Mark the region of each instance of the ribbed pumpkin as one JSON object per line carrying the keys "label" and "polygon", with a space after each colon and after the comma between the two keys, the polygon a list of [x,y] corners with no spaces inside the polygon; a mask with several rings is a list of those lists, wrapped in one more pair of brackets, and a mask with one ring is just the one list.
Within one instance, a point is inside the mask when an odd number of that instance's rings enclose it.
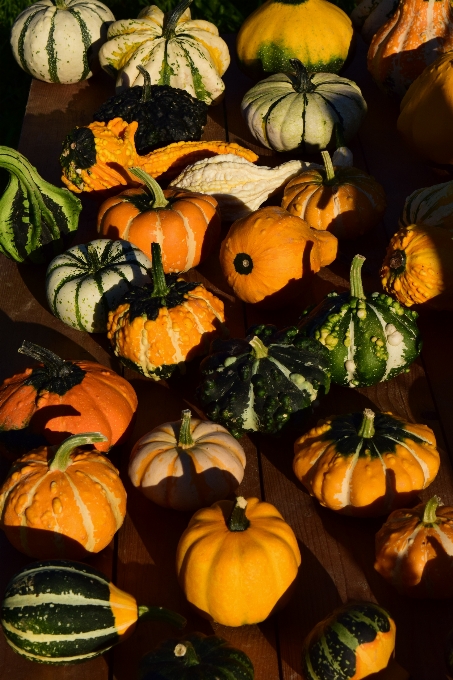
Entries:
{"label": "ribbed pumpkin", "polygon": [[134,486],[139,488],[145,496],[159,505],[185,511],[193,511],[227,497],[236,490],[243,478],[246,461],[244,450],[234,437],[222,426],[209,421],[191,418],[191,410],[183,410],[181,421],[161,424],[144,436],[134,445],[129,462],[129,476]]}
{"label": "ribbed pumpkin", "polygon": [[97,230],[102,236],[115,239],[120,238],[131,242],[151,258],[151,242],[157,242],[161,245],[164,273],[184,272],[196,266],[207,257],[214,243],[219,237],[221,224],[220,215],[215,198],[199,193],[173,189],[163,191],[154,179],[140,168],[130,168],[130,172],[144,183],[144,188],[128,189],[105,201],[100,208],[97,221]]}
{"label": "ribbed pumpkin", "polygon": [[338,242],[332,234],[313,229],[303,220],[290,214],[280,207],[268,206],[257,211],[234,222],[221,246],[220,255],[220,264],[228,283],[240,299],[249,303],[263,302],[272,305],[292,302],[295,291],[306,286],[312,275],[333,261],[336,257]]}
{"label": "ribbed pumpkin", "polygon": [[425,303],[432,308],[440,310],[453,310],[453,241],[449,232],[439,227],[412,224],[399,230],[392,238],[387,249],[386,255],[380,272],[381,280],[384,290],[396,297],[398,301],[409,307],[415,304]]}
{"label": "ribbed pumpkin", "polygon": [[376,536],[376,556],[375,569],[403,594],[414,597],[443,599],[453,597],[453,507],[447,506],[441,507],[440,499],[436,495],[426,503],[422,503],[414,508],[397,510],[390,515]]}
{"label": "ribbed pumpkin", "polygon": [[123,378],[104,366],[93,361],[64,361],[52,352],[24,340],[23,345],[18,351],[41,362],[37,367],[30,368],[5,380],[0,387],[0,430],[18,430],[30,425],[33,431],[44,434],[50,444],[60,444],[71,433],[76,434],[88,431],[102,431],[107,441],[95,443],[96,448],[101,451],[108,451],[110,447],[125,440],[138,404],[136,394],[132,386]]}
{"label": "ribbed pumpkin", "polygon": [[201,615],[227,626],[239,626],[258,623],[266,619],[278,606],[284,603],[296,578],[301,560],[300,551],[293,531],[273,505],[251,498],[238,497],[235,501],[220,501],[195,513],[178,543],[176,559],[176,565],[179,582],[188,600]]}
{"label": "ribbed pumpkin", "polygon": [[431,484],[438,472],[440,461],[434,434],[427,425],[408,423],[391,414],[374,412],[366,408],[364,413],[335,416],[321,422],[295,442],[293,468],[297,477],[312,495],[324,506],[344,514],[359,516],[378,516],[403,506],[415,498],[419,492]]}
{"label": "ribbed pumpkin", "polygon": [[366,43],[369,44],[376,33],[387,21],[394,13],[398,5],[399,0],[360,0],[350,15],[354,28],[359,32]]}
{"label": "ribbed pumpkin", "polygon": [[453,181],[449,181],[441,184],[419,189],[410,194],[406,199],[403,211],[399,220],[399,225],[401,228],[416,224],[420,227],[440,227],[446,229],[453,234]]}
{"label": "ribbed pumpkin", "polygon": [[289,182],[285,188],[281,206],[290,213],[304,219],[312,228],[331,231],[338,239],[353,239],[367,232],[377,225],[385,212],[386,202],[384,189],[376,180],[363,171],[352,167],[334,168],[329,153],[323,150],[324,169],[307,169]]}
{"label": "ribbed pumpkin", "polygon": [[126,492],[116,469],[104,455],[96,451],[86,451],[79,447],[106,441],[106,437],[98,433],[84,433],[69,437],[58,447],[41,447],[30,452],[16,461],[0,491],[0,525],[10,542],[20,551],[30,556],[43,559],[62,557],[77,559],[86,557],[90,553],[97,553],[108,545],[123,522],[126,512]]}

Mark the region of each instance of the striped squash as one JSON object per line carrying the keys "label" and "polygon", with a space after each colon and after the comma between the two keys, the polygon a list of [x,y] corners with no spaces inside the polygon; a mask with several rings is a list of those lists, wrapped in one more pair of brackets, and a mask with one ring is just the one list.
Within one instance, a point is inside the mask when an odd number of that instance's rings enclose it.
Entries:
{"label": "striped squash", "polygon": [[399,221],[399,227],[407,227],[411,225],[416,224],[421,227],[439,227],[449,230],[453,235],[453,181],[450,181],[429,187],[416,190],[406,199],[403,211]]}
{"label": "striped squash", "polygon": [[55,0],[55,4],[50,0],[40,0],[19,14],[13,26],[11,36],[11,45],[15,59],[21,68],[34,77],[45,82],[64,83],[76,83],[92,76],[92,64],[101,43],[105,40],[107,25],[116,19],[108,7],[98,0]]}
{"label": "striped squash", "polygon": [[186,623],[182,617],[161,607],[138,606],[134,597],[118,588],[99,571],[85,564],[62,560],[55,560],[32,563],[16,574],[7,586],[1,608],[0,619],[6,639],[15,652],[31,661],[56,665],[63,665],[83,662],[99,655],[125,639],[132,633],[138,620],[143,618],[165,621],[180,628]]}
{"label": "striped squash", "polygon": [[57,256],[49,265],[46,276],[46,287],[48,304],[53,314],[66,324],[74,328],[92,333],[106,332],[108,311],[116,307],[121,297],[134,286],[139,286],[151,282],[147,272],[152,264],[144,253],[127,241],[119,240],[97,239],[85,245],[74,246],[61,255]]}
{"label": "striped squash", "polygon": [[361,0],[352,11],[350,16],[354,27],[359,32],[366,43],[369,44],[376,33],[387,20],[392,17],[398,5],[399,0]]}

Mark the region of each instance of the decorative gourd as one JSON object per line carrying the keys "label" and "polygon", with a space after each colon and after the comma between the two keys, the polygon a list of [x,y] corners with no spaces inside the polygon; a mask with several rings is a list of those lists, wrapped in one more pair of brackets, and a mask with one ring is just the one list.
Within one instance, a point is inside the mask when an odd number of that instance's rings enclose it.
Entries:
{"label": "decorative gourd", "polygon": [[110,25],[107,35],[107,41],[102,47],[99,54],[101,66],[108,72],[116,76],[116,88],[120,90],[143,83],[143,77],[137,69],[137,65],[142,65],[148,72],[153,84],[170,86],[183,89],[207,104],[215,103],[222,95],[225,87],[221,77],[229,66],[230,57],[227,45],[219,35],[218,30],[214,24],[201,20],[191,20],[190,6],[193,0],[182,0],[170,14],[166,15],[155,5],[146,6],[139,14],[137,19],[121,20]]}
{"label": "decorative gourd", "polygon": [[453,180],[445,183],[439,184],[416,190],[406,198],[404,208],[399,220],[399,228],[408,227],[416,223],[419,227],[438,227],[446,229],[452,234],[453,232]]}
{"label": "decorative gourd", "polygon": [[393,15],[398,5],[399,0],[361,0],[352,11],[350,15],[354,28],[359,31],[363,39],[367,44],[371,43],[372,39],[376,33]]}
{"label": "decorative gourd", "polygon": [[151,259],[151,242],[160,242],[164,273],[186,272],[206,258],[220,234],[221,221],[216,199],[204,194],[174,189],[163,191],[154,179],[140,168],[130,168],[130,172],[143,183],[144,187],[128,189],[106,200],[100,207],[97,222],[97,231],[104,237],[125,239],[139,248]]}
{"label": "decorative gourd", "polygon": [[431,226],[420,226],[414,224],[402,228],[391,238],[380,273],[383,289],[396,297],[399,302],[409,307],[415,304],[425,303],[435,309],[453,309],[453,241],[449,232],[443,228]]}
{"label": "decorative gourd", "polygon": [[[306,67],[298,59],[290,59],[291,67],[295,74],[278,73],[259,82],[245,94],[241,104],[241,111],[252,135],[265,147],[278,151],[289,151],[298,149],[303,153],[313,153],[334,145],[335,137],[335,126],[340,124],[346,143],[356,134],[367,110],[367,106],[359,87],[352,81],[330,73],[309,73]],[[302,7],[308,6],[315,0],[307,0]],[[282,5],[289,8],[294,5]],[[329,4],[334,9],[339,9]]]}
{"label": "decorative gourd", "polygon": [[177,366],[205,352],[211,338],[219,334],[223,330],[224,316],[223,303],[201,284],[197,282],[188,282],[174,275],[165,275],[162,267],[161,248],[157,243],[152,243],[152,272],[153,284],[139,288],[135,288],[126,294],[117,308],[109,313],[108,328],[108,337],[116,354],[122,363],[148,377],[158,380],[169,377]]}
{"label": "decorative gourd", "polygon": [[410,86],[429,64],[436,60],[439,55],[453,49],[453,10],[449,0],[437,0],[433,2],[424,0],[400,0],[395,13],[378,31],[372,39],[367,58],[368,69],[379,86],[387,92],[402,98]]}
{"label": "decorative gourd", "polygon": [[328,353],[319,343],[302,338],[295,327],[277,331],[276,326],[263,325],[250,328],[245,340],[214,341],[211,348],[212,353],[200,365],[204,379],[197,392],[198,397],[208,417],[224,425],[234,436],[239,437],[246,432],[276,433],[289,424],[297,424],[304,416],[314,400],[329,390]]}
{"label": "decorative gourd", "polygon": [[400,592],[405,595],[414,597],[443,599],[453,597],[453,506],[443,506],[438,496],[434,496],[426,503],[422,503],[414,508],[397,510],[391,514],[376,535],[376,556],[375,569]]}
{"label": "decorative gourd", "polygon": [[227,497],[236,490],[243,478],[246,461],[244,449],[225,428],[212,422],[191,418],[191,410],[183,410],[180,422],[164,423],[145,435],[134,445],[129,464],[129,476],[134,486],[140,488],[144,495],[159,505],[185,511],[195,510]]}
{"label": "decorative gourd", "polygon": [[236,49],[240,67],[254,79],[262,78],[265,73],[273,73],[290,70],[290,60],[294,58],[303,61],[310,72],[321,71],[336,73],[340,70],[350,52],[353,35],[352,23],[348,16],[338,7],[322,0],[294,0],[290,2],[278,0],[269,0],[257,8],[244,22],[237,37]]}
{"label": "decorative gourd", "polygon": [[372,602],[347,603],[336,610],[325,619],[316,625],[304,641],[302,657],[302,672],[304,680],[318,680],[326,678],[333,680],[362,680],[386,668],[394,651],[396,628],[394,621],[386,610]]}
{"label": "decorative gourd", "polygon": [[291,215],[285,210],[276,206],[268,206],[238,220],[233,223],[221,245],[220,256],[220,264],[228,283],[240,299],[249,303],[279,304],[293,302],[295,291],[305,288],[312,275],[336,259],[338,241],[332,234],[311,228],[304,220]]}
{"label": "decorative gourd", "polygon": [[[138,606],[134,597],[118,588],[101,572],[86,564],[63,560],[30,563],[14,576],[7,586],[1,608],[0,619],[7,642],[15,652],[31,661],[55,665],[63,665],[84,662],[103,653],[131,635],[138,621],[145,620],[162,621],[181,629],[185,624],[185,619],[178,614],[162,607]],[[52,634],[52,644],[42,638]]]}
{"label": "decorative gourd", "polygon": [[64,242],[78,227],[79,214],[82,208],[81,202],[66,189],[58,188],[44,180],[24,156],[15,150],[4,146],[0,146],[0,168],[4,168],[9,174],[9,184],[0,199],[0,252],[9,258],[18,262],[29,261],[38,263],[47,261],[64,249]]}
{"label": "decorative gourd", "polygon": [[74,328],[92,333],[106,332],[108,311],[117,306],[119,299],[133,286],[139,286],[151,282],[147,272],[152,265],[143,252],[126,241],[119,240],[97,239],[85,245],[74,246],[54,259],[49,265],[46,275],[46,288],[48,304],[53,314],[66,324]]}
{"label": "decorative gourd", "polygon": [[251,498],[238,497],[235,501],[220,501],[195,513],[177,545],[176,566],[179,582],[188,600],[200,614],[221,624],[233,627],[258,623],[270,616],[277,607],[285,604],[298,573],[301,562],[301,554],[293,531],[273,505]]}
{"label": "decorative gourd", "polygon": [[215,636],[206,636],[200,633],[191,633],[178,643],[174,640],[167,640],[156,650],[147,654],[140,662],[140,680],[201,680],[254,680],[254,670],[252,662],[244,652],[231,646],[226,640]]}
{"label": "decorative gourd", "polygon": [[406,308],[396,300],[382,293],[364,294],[361,278],[361,268],[365,258],[356,254],[351,265],[350,282],[350,293],[331,293],[310,313],[302,317],[299,326],[304,334],[317,340],[329,349],[329,366],[333,382],[352,387],[361,387],[370,386],[390,379],[407,369],[420,353],[421,342],[416,322],[417,313]]}
{"label": "decorative gourd", "polygon": [[339,239],[352,239],[362,235],[376,226],[383,216],[386,206],[386,199],[383,187],[372,177],[363,171],[352,167],[334,168],[328,151],[322,151],[324,169],[309,168],[290,181],[285,188],[282,203],[282,207],[292,214],[302,218],[313,228],[330,231]]}
{"label": "decorative gourd", "polygon": [[116,19],[109,8],[98,0],[55,0],[55,4],[50,0],[40,0],[22,11],[16,19],[11,32],[11,45],[15,59],[22,69],[39,80],[56,83],[76,83],[92,76],[92,65],[96,62],[99,48],[106,38],[107,26]]}
{"label": "decorative gourd", "polygon": [[438,472],[440,461],[434,434],[427,425],[408,423],[389,413],[375,413],[368,408],[362,413],[334,416],[320,423],[295,441],[293,467],[295,474],[311,494],[324,506],[343,514],[359,516],[377,516],[385,514],[414,500],[419,492],[431,484]]}
{"label": "decorative gourd", "polygon": [[137,397],[133,388],[126,380],[104,366],[93,361],[64,361],[52,352],[24,340],[19,352],[42,362],[34,368],[30,368],[5,380],[0,387],[0,430],[16,430],[30,426],[35,432],[44,434],[50,444],[59,444],[67,437],[67,433],[79,434],[88,431],[101,431],[106,438],[105,442],[94,444],[98,450],[105,451],[126,439],[137,407]]}

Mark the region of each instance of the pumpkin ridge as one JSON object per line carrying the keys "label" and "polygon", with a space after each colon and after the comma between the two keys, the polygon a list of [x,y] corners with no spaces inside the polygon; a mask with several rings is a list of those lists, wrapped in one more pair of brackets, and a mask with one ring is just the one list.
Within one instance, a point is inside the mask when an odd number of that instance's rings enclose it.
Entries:
{"label": "pumpkin ridge", "polygon": [[[120,510],[121,499],[115,496],[103,482],[96,476],[85,471],[81,470],[85,476],[89,478],[93,482],[97,483],[102,489],[106,499],[106,507],[110,510],[114,520],[115,526],[115,530],[117,530],[123,525],[124,518]],[[97,464],[100,461],[96,461]],[[108,469],[111,469],[107,466]]]}
{"label": "pumpkin ridge", "polygon": [[90,72],[90,67],[88,61],[87,52],[91,45],[91,35],[87,28],[86,24],[83,20],[79,11],[72,7],[68,7],[68,11],[75,19],[79,26],[82,40],[84,47],[82,59],[83,59],[83,66],[82,75],[80,76],[80,80],[85,80]]}
{"label": "pumpkin ridge", "polygon": [[30,75],[32,75],[29,69],[25,59],[24,50],[24,44],[27,31],[31,22],[35,16],[40,10],[40,8],[36,8],[36,12],[33,14],[31,12],[25,21],[20,34],[18,42],[18,53],[21,65],[24,71]]}

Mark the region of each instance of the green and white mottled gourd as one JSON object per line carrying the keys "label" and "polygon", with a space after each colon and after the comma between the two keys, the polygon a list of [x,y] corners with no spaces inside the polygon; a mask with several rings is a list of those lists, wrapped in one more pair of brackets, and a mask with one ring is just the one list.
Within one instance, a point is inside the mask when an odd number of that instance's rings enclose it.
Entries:
{"label": "green and white mottled gourd", "polygon": [[353,387],[361,387],[370,386],[388,380],[405,371],[421,352],[421,341],[416,322],[417,312],[410,310],[386,294],[374,292],[365,296],[361,279],[361,268],[365,259],[362,255],[356,255],[352,262],[350,278],[350,293],[331,293],[308,315],[302,317],[299,327],[307,336],[317,340],[329,350],[330,369],[332,381],[338,384]]}
{"label": "green and white mottled gourd", "polygon": [[388,20],[394,13],[400,0],[361,0],[352,11],[350,16],[355,29],[359,32],[366,43],[370,44],[375,34]]}
{"label": "green and white mottled gourd", "polygon": [[116,19],[108,7],[98,0],[55,0],[55,4],[50,0],[41,0],[23,10],[16,19],[11,32],[11,45],[15,59],[22,69],[37,79],[47,82],[70,84],[84,80],[92,76],[91,65],[96,58],[100,44],[105,40],[108,25]]}
{"label": "green and white mottled gourd", "polygon": [[87,244],[75,246],[55,258],[49,265],[46,276],[46,288],[48,304],[53,314],[66,324],[76,329],[93,333],[106,332],[108,312],[117,307],[122,296],[134,286],[142,286],[151,282],[148,271],[153,265],[142,251],[129,242],[122,240],[97,239]]}
{"label": "green and white mottled gourd", "polygon": [[259,142],[268,148],[281,152],[298,149],[302,152],[311,153],[335,146],[336,126],[340,126],[342,135],[346,143],[355,135],[367,110],[367,105],[357,84],[350,80],[331,73],[316,73],[310,74],[300,61],[292,58],[291,63],[297,74],[275,74],[259,82],[246,93],[241,104],[241,111],[252,134]]}
{"label": "green and white mottled gourd", "polygon": [[403,211],[399,221],[399,226],[403,227],[415,224],[422,227],[438,227],[445,228],[453,234],[453,181],[447,182],[416,190],[410,195],[406,199]]}

